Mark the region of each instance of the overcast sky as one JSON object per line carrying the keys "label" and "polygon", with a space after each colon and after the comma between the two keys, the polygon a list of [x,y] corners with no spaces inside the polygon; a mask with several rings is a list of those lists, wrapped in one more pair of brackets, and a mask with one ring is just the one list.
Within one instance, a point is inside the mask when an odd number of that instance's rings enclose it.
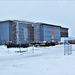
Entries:
{"label": "overcast sky", "polygon": [[69,37],[75,37],[75,1],[73,0],[69,1],[71,0],[63,0],[65,1],[61,0],[40,0],[42,1],[38,0],[34,1],[36,0],[12,0],[14,1],[10,0],[5,0],[7,1],[3,0],[4,1],[0,0],[0,20],[5,20],[12,19],[23,20],[35,22],[43,22],[47,23],[54,24],[69,28]]}

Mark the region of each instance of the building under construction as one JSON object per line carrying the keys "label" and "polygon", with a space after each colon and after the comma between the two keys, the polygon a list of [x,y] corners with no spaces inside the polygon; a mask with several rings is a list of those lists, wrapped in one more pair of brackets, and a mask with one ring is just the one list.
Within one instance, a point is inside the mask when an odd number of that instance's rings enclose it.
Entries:
{"label": "building under construction", "polygon": [[61,37],[68,37],[68,28],[64,28],[60,26],[50,24],[42,23],[36,22],[38,23],[29,22],[25,21],[13,20],[8,20],[4,21],[0,21],[0,44],[3,44],[8,41],[12,41],[12,43],[18,44],[22,44],[34,42],[41,42],[45,41],[49,42],[53,41],[51,42],[61,41]]}

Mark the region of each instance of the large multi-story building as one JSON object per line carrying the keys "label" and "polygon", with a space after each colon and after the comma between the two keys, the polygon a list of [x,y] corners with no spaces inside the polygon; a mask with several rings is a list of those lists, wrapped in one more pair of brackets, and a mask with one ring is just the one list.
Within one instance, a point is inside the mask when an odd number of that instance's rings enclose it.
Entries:
{"label": "large multi-story building", "polygon": [[60,35],[61,27],[59,26],[49,24],[41,23],[35,23],[34,28],[34,32],[35,30],[34,35],[34,40],[37,41],[49,41],[47,42],[51,41],[55,42],[56,41],[60,41],[61,39],[61,33]]}
{"label": "large multi-story building", "polygon": [[61,37],[68,37],[68,28],[64,28],[60,26],[43,23],[36,22],[38,23],[36,23],[24,21],[12,20],[7,20],[5,21],[0,21],[0,44],[3,44],[7,41],[11,41],[16,44],[21,44],[35,42],[45,41],[49,42],[53,41],[54,42],[62,40],[61,39]]}
{"label": "large multi-story building", "polygon": [[8,21],[1,21],[0,24],[0,44],[3,44],[7,41],[12,41],[12,42],[17,44],[20,43],[28,43],[29,42],[29,38],[30,34],[29,36],[30,32],[29,29],[31,25],[31,23],[29,22],[24,21],[12,20],[14,21],[10,20],[6,20]]}

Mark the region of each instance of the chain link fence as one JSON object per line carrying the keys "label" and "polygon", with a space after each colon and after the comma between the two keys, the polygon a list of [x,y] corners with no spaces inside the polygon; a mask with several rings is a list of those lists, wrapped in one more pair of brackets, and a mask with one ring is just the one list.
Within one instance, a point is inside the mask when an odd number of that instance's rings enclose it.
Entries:
{"label": "chain link fence", "polygon": [[66,39],[64,42],[64,55],[71,55],[72,53],[72,44],[70,44]]}

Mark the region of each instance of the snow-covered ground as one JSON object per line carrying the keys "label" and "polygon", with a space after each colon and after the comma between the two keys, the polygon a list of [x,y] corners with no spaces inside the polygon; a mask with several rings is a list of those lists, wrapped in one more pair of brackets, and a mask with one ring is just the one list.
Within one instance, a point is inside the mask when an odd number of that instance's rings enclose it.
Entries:
{"label": "snow-covered ground", "polygon": [[75,75],[75,50],[74,52],[75,48],[75,45],[72,46],[72,51],[73,49],[72,55],[64,55],[64,46],[62,45],[57,45],[59,46],[47,47],[40,47],[34,48],[30,47],[26,49],[25,48],[23,49],[23,48],[20,50],[25,50],[27,52],[21,53],[17,53],[14,51],[19,51],[19,48],[12,48],[8,49],[4,46],[0,46],[0,75]]}

